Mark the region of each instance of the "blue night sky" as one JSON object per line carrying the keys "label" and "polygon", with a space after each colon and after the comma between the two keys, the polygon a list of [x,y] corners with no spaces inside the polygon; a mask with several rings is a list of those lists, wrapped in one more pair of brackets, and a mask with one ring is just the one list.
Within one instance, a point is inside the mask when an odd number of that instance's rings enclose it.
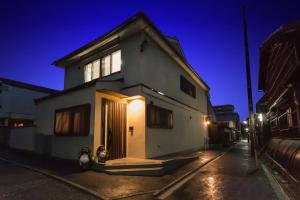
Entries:
{"label": "blue night sky", "polygon": [[63,89],[63,70],[52,66],[52,62],[110,30],[140,10],[144,10],[148,16],[164,34],[178,37],[189,62],[211,88],[211,99],[213,104],[233,104],[243,120],[248,114],[244,52],[241,3],[246,3],[248,11],[248,28],[254,103],[263,95],[257,91],[259,54],[259,47],[269,34],[283,24],[300,19],[300,2],[289,0],[271,1],[251,0],[253,1],[231,0],[182,1],[154,0],[148,1],[144,0],[94,1],[89,0],[29,1],[2,0],[0,6],[0,77],[12,79],[57,89]]}

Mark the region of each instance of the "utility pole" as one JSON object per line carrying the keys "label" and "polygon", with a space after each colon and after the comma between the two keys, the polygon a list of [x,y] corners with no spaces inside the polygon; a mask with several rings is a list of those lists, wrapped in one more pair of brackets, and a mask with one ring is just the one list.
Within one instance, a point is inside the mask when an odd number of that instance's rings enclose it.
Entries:
{"label": "utility pole", "polygon": [[244,37],[245,57],[246,70],[247,86],[248,101],[249,119],[249,127],[251,142],[251,151],[253,155],[254,153],[256,164],[257,169],[258,167],[258,162],[256,146],[256,139],[254,127],[254,122],[253,103],[252,93],[251,78],[250,63],[249,54],[248,37],[247,28],[246,11],[246,7],[247,6],[243,5],[243,19]]}
{"label": "utility pole", "polygon": [[246,8],[247,7],[243,6],[243,19],[244,35],[244,39],[245,55],[246,69],[247,85],[248,99],[248,103],[249,115],[252,115],[253,113],[253,108],[252,91],[251,80],[250,63],[249,54],[248,37],[247,29],[246,12]]}

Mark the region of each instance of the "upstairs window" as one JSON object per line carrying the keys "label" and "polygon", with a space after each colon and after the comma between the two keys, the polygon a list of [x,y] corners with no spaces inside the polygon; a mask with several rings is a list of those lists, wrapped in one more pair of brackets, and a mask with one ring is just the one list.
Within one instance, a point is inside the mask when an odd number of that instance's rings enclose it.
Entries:
{"label": "upstairs window", "polygon": [[106,76],[110,74],[110,64],[111,66],[110,58],[111,60],[110,55],[107,56],[101,59],[102,60],[101,71],[102,71],[101,76],[102,77]]}
{"label": "upstairs window", "polygon": [[112,62],[111,73],[113,73],[117,72],[121,70],[121,51],[120,50],[113,53],[112,54]]}
{"label": "upstairs window", "polygon": [[147,126],[151,128],[160,128],[169,129],[173,128],[173,112],[164,108],[163,108],[149,104],[147,106]]}
{"label": "upstairs window", "polygon": [[187,94],[193,97],[194,99],[196,96],[196,90],[195,86],[191,83],[185,78],[182,76],[180,76],[180,89]]}
{"label": "upstairs window", "polygon": [[92,80],[96,79],[100,77],[104,77],[120,71],[121,71],[121,49],[103,57],[85,65],[85,82],[88,82]]}
{"label": "upstairs window", "polygon": [[87,82],[97,78],[99,78],[100,72],[100,60],[96,60],[90,63],[85,66],[85,82]]}

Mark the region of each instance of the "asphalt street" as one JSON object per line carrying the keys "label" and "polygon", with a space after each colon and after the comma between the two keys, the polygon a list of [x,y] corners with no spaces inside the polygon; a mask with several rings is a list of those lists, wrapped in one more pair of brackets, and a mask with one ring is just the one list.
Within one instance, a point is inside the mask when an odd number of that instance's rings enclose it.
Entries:
{"label": "asphalt street", "polygon": [[234,146],[230,151],[215,161],[204,167],[190,180],[169,196],[167,199],[190,199],[213,200],[219,200],[223,199],[228,200],[233,200],[237,199],[242,200],[268,200],[277,199],[277,198],[267,178],[261,169],[259,170],[255,170],[255,162],[250,154],[248,142],[242,141]]}
{"label": "asphalt street", "polygon": [[[219,200],[223,199],[233,200],[237,199],[246,200],[271,200],[277,198],[268,180],[262,170],[255,170],[255,163],[250,154],[248,142],[242,141],[231,148],[227,153],[203,167],[190,179],[166,198],[170,200],[177,199],[183,200],[188,199]],[[86,187],[104,196],[114,199],[122,198],[127,199],[155,199],[152,191],[157,191],[167,184],[175,178],[194,168],[214,156],[209,153],[201,155],[201,159],[191,163],[179,170],[161,177],[118,176],[113,176],[102,173],[90,171],[65,175],[64,178]],[[0,161],[0,200],[9,200],[54,199],[58,200],[63,199],[73,199],[71,200],[84,199],[91,200],[96,198],[90,195],[63,183],[33,171]]]}
{"label": "asphalt street", "polygon": [[46,176],[33,171],[29,170],[1,161],[0,162],[0,200],[32,200],[36,199],[43,200],[81,200],[83,199],[88,200],[93,200],[97,198],[81,191],[70,186],[53,179]]}

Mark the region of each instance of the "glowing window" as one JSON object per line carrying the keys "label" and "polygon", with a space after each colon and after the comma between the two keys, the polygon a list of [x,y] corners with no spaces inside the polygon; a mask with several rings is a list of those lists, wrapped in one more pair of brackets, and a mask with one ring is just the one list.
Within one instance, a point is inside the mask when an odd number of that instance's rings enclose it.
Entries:
{"label": "glowing window", "polygon": [[97,60],[93,62],[92,71],[92,79],[94,79],[99,78],[100,74],[100,60]]}
{"label": "glowing window", "polygon": [[85,82],[91,81],[92,75],[92,64],[90,63],[86,65],[85,68]]}
{"label": "glowing window", "polygon": [[[101,77],[104,77],[117,72],[121,71],[121,50],[119,50],[112,53],[94,61],[85,65],[84,72],[85,73],[84,78],[85,82],[88,82],[95,79],[99,78],[101,74]],[[101,68],[101,72],[100,74],[100,70]]]}
{"label": "glowing window", "polygon": [[102,73],[101,75],[103,76],[101,77],[106,76],[110,74],[110,55],[109,55],[103,58],[102,59],[101,67]]}
{"label": "glowing window", "polygon": [[120,50],[113,53],[112,54],[112,64],[111,73],[113,73],[117,72],[121,70],[121,51]]}

